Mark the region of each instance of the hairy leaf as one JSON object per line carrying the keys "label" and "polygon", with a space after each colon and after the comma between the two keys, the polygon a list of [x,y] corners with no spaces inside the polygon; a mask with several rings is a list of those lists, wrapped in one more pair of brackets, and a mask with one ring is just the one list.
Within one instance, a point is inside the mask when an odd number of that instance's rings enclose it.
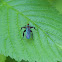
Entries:
{"label": "hairy leaf", "polygon": [[62,13],[62,0],[48,0],[50,3],[52,5],[58,10],[61,15]]}
{"label": "hairy leaf", "polygon": [[[50,5],[49,2],[48,2],[45,0],[1,0],[0,9],[0,53],[5,55],[6,56],[11,56],[9,57],[13,58],[18,61],[21,61],[22,59],[26,61],[28,60],[30,62],[54,62],[61,61],[62,59],[62,16],[59,15],[55,8]],[[37,30],[31,29],[33,32],[33,38],[32,40],[32,35],[30,39],[26,39],[26,32],[24,37],[23,39],[23,34],[24,28],[22,31],[20,28],[28,24],[29,22],[30,26],[34,26],[36,29]]]}

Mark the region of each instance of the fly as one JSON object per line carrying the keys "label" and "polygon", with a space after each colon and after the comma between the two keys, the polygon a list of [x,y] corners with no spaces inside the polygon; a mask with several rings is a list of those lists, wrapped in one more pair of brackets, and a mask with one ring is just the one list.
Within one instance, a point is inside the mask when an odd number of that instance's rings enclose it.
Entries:
{"label": "fly", "polygon": [[29,29],[34,28],[35,30],[35,27],[28,26],[30,25],[28,23],[26,27],[21,27],[21,29],[24,28],[25,28],[25,29],[23,33],[23,38],[24,36],[24,32],[27,32],[26,33],[26,37],[28,40],[31,36],[31,31],[32,33],[32,37],[33,39],[33,34],[32,30]]}

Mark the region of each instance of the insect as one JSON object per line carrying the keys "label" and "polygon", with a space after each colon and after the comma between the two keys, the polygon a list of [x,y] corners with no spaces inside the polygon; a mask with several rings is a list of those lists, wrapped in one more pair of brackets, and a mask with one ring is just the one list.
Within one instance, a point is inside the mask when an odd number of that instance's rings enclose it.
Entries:
{"label": "insect", "polygon": [[25,29],[23,33],[23,38],[24,36],[24,32],[27,32],[26,33],[26,37],[28,40],[31,36],[31,31],[32,33],[32,37],[33,39],[33,34],[32,30],[29,29],[34,28],[35,30],[35,27],[30,27],[28,23],[26,27],[21,27],[21,29],[24,28],[25,28]]}

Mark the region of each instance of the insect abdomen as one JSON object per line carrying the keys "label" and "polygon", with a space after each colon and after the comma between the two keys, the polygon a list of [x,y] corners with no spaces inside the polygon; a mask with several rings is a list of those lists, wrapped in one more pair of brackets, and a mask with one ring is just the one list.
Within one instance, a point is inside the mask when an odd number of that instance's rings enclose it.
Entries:
{"label": "insect abdomen", "polygon": [[30,30],[26,29],[26,38],[29,39],[30,37]]}
{"label": "insect abdomen", "polygon": [[27,34],[26,37],[28,40],[30,37],[30,35]]}

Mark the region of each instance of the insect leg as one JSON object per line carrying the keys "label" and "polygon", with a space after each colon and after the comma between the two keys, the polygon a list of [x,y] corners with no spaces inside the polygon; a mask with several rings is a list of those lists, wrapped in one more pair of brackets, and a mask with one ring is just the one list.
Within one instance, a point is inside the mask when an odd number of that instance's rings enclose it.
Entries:
{"label": "insect leg", "polygon": [[35,30],[35,27],[31,27],[29,28],[34,28]]}
{"label": "insect leg", "polygon": [[23,35],[24,38],[24,32],[26,32],[26,30],[24,30]]}
{"label": "insect leg", "polygon": [[23,28],[27,28],[25,27],[21,27],[21,29]]}
{"label": "insect leg", "polygon": [[30,32],[32,32],[32,40],[33,38],[33,33],[31,29]]}

